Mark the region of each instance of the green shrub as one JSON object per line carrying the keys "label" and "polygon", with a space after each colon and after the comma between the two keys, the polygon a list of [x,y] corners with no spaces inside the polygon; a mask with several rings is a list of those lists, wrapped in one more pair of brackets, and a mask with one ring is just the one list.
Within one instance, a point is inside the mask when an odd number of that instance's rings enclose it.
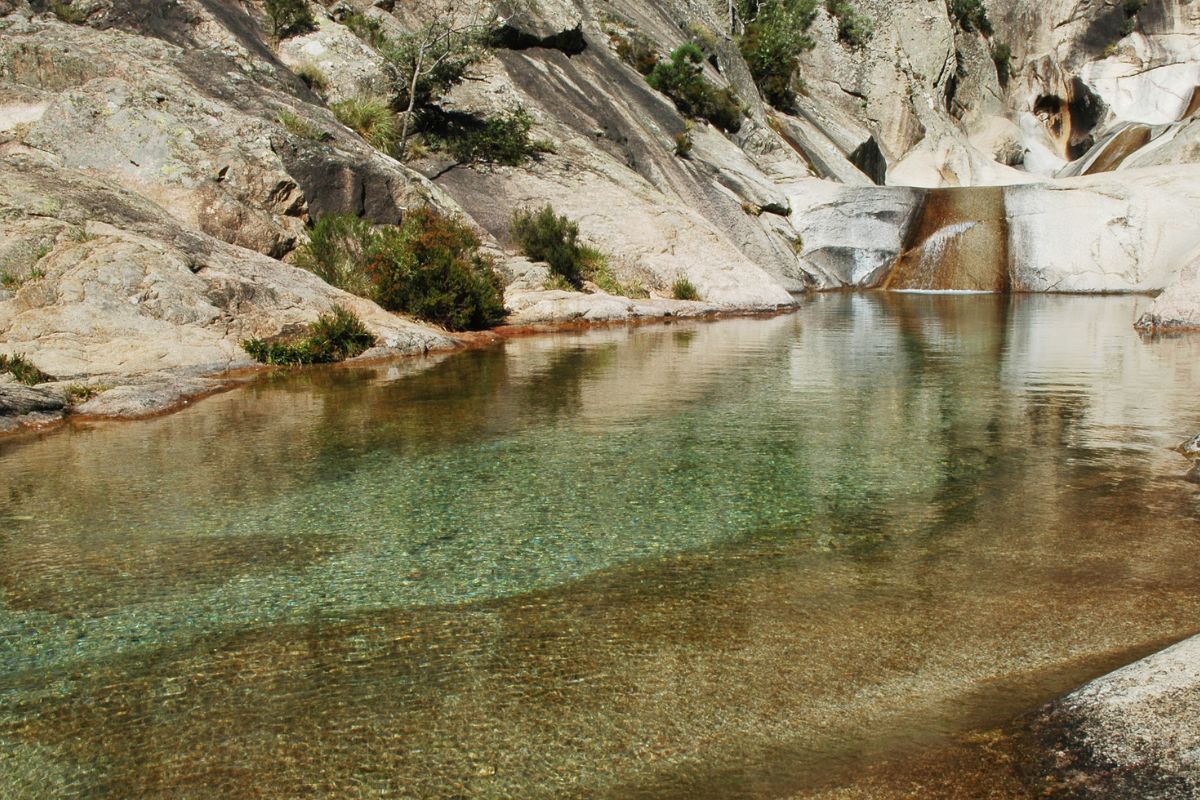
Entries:
{"label": "green shrub", "polygon": [[560,277],[576,289],[582,287],[585,252],[578,242],[579,230],[577,224],[564,216],[557,215],[549,204],[539,210],[517,209],[510,219],[510,236],[523,254],[533,260],[547,263],[552,274]]}
{"label": "green shrub", "polygon": [[1121,28],[1121,38],[1132,34],[1136,28],[1138,15],[1145,6],[1148,0],[1124,0],[1122,7],[1125,17],[1124,21]]}
{"label": "green shrub", "polygon": [[0,373],[9,373],[20,383],[31,386],[41,383],[54,380],[53,377],[41,371],[23,356],[17,355],[8,356],[0,353]]}
{"label": "green shrub", "polygon": [[494,163],[517,167],[539,153],[552,149],[545,143],[531,139],[530,134],[534,120],[523,108],[517,107],[506,112],[486,118],[481,123],[459,124],[451,125],[438,143],[450,152],[459,163]]}
{"label": "green shrub", "polygon": [[374,241],[367,255],[366,270],[374,286],[373,298],[386,309],[404,313],[439,324],[451,330],[477,330],[500,324],[506,315],[501,284],[490,258],[479,252],[480,241],[467,224],[427,207],[407,212],[401,227],[383,230]]}
{"label": "green shrub", "polygon": [[331,108],[338,120],[356,132],[377,150],[388,154],[392,153],[400,137],[400,132],[396,116],[385,99],[372,96],[358,96],[333,104]]}
{"label": "green shrub", "polygon": [[384,31],[382,22],[377,18],[368,16],[358,11],[353,11],[342,20],[343,24],[362,40],[376,49],[382,49],[388,45],[389,41]]}
{"label": "green shrub", "polygon": [[993,29],[982,0],[946,0],[949,13],[964,31],[977,31],[987,36],[993,34]]}
{"label": "green shrub", "polygon": [[61,21],[72,24],[81,25],[86,23],[88,16],[88,11],[84,9],[75,7],[69,2],[54,2],[51,6],[52,13]]}
{"label": "green shrub", "polygon": [[321,132],[305,119],[296,114],[289,111],[281,111],[276,118],[279,124],[291,133],[302,138],[313,140],[319,140],[321,137]]}
{"label": "green shrub", "polygon": [[308,243],[298,250],[296,262],[332,285],[358,295],[371,298],[390,311],[405,313],[456,330],[482,329],[502,322],[505,315],[502,287],[491,260],[479,252],[480,240],[468,226],[429,207],[408,211],[400,227],[376,229],[369,222],[350,215],[328,215],[314,222]]}
{"label": "green shrub", "polygon": [[[46,274],[44,270],[34,267],[29,272],[22,274],[12,273],[5,271],[0,273],[0,285],[7,289],[18,289],[25,284],[30,281],[44,278]],[[45,254],[38,255],[35,252],[36,260],[40,260]]]}
{"label": "green shrub", "polygon": [[826,7],[830,14],[834,16],[838,22],[838,34],[839,40],[852,47],[859,48],[865,45],[874,33],[871,21],[846,0],[827,0]]}
{"label": "green shrub", "polygon": [[743,113],[742,105],[730,89],[718,89],[707,81],[702,74],[704,55],[700,47],[693,43],[686,43],[673,51],[669,61],[658,63],[646,78],[650,85],[670,98],[682,114],[689,117],[706,119],[721,130],[732,133],[740,129]]}
{"label": "green shrub", "polygon": [[273,27],[273,32],[276,38],[281,39],[294,34],[304,32],[315,28],[316,22],[305,0],[264,0],[264,7]]}
{"label": "green shrub", "polygon": [[367,256],[375,237],[371,223],[352,214],[335,214],[322,217],[313,224],[309,233],[309,241],[297,250],[295,261],[297,265],[315,274],[327,283],[355,295],[370,297],[372,293],[372,285],[365,271]]}
{"label": "green shrub", "polygon": [[306,63],[298,67],[294,72],[308,88],[319,95],[323,95],[329,89],[329,82],[327,77],[321,69],[315,65],[310,63]]}
{"label": "green shrub", "polygon": [[675,300],[699,301],[700,297],[695,286],[686,277],[680,276],[674,283],[672,287],[672,294]]}
{"label": "green shrub", "polygon": [[316,322],[309,325],[306,337],[299,341],[287,341],[269,342],[259,339],[246,340],[242,344],[243,349],[256,360],[263,364],[287,366],[338,362],[361,354],[375,345],[376,339],[356,315],[340,306],[334,306],[330,313],[321,315]]}
{"label": "green shrub", "polygon": [[816,16],[819,5],[817,0],[738,0],[740,18],[746,21],[745,31],[738,39],[739,48],[750,69],[756,84],[767,102],[778,107],[787,108],[795,105],[795,97],[791,84],[797,60],[801,54],[815,47],[815,41],[807,32]]}

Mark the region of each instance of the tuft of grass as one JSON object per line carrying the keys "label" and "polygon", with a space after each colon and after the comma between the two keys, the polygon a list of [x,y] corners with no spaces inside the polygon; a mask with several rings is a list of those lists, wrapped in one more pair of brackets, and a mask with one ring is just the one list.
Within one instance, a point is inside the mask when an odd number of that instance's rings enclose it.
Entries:
{"label": "tuft of grass", "polygon": [[651,40],[637,33],[627,37],[612,31],[610,38],[619,58],[631,66],[643,76],[649,76],[659,62],[660,57]]}
{"label": "tuft of grass", "polygon": [[674,283],[672,287],[672,297],[677,300],[698,301],[701,299],[696,288],[687,277],[681,276]]}
{"label": "tuft of grass", "polygon": [[694,145],[692,131],[693,127],[690,121],[686,121],[684,130],[675,136],[675,155],[684,159],[689,159],[691,155]]}
{"label": "tuft of grass", "polygon": [[383,27],[382,22],[377,18],[368,16],[358,11],[352,11],[342,20],[343,24],[362,40],[377,50],[382,50],[390,43]]}
{"label": "tuft of grass", "polygon": [[571,292],[578,291],[577,287],[573,286],[561,276],[551,273],[543,284],[543,288],[547,290],[554,290]]}
{"label": "tuft of grass", "polygon": [[376,338],[355,314],[340,306],[334,306],[330,313],[320,315],[317,321],[309,325],[306,336],[298,341],[285,341],[269,342],[259,339],[253,339],[242,342],[243,349],[256,360],[264,364],[282,366],[295,366],[324,363],[333,363],[357,356],[374,346]]}
{"label": "tuft of grass", "polygon": [[322,132],[299,115],[289,111],[280,111],[276,118],[277,122],[289,132],[302,138],[316,141],[322,138]]}
{"label": "tuft of grass", "polygon": [[56,2],[52,3],[51,8],[52,13],[61,21],[71,24],[82,25],[86,23],[89,13],[86,9],[76,7],[68,0],[68,2]]}
{"label": "tuft of grass", "polygon": [[869,41],[873,34],[873,27],[869,18],[860,13],[848,0],[827,0],[826,7],[830,14],[838,21],[838,39],[852,48],[861,48]]}
{"label": "tuft of grass", "polygon": [[632,298],[648,297],[648,291],[639,283],[623,283],[614,275],[610,268],[607,256],[599,249],[586,245],[580,247],[582,260],[581,272],[585,280],[589,281],[608,294]]}
{"label": "tuft of grass", "polygon": [[24,274],[19,274],[7,272],[0,272],[0,285],[7,289],[18,289],[25,284],[33,280],[44,278],[46,274],[43,270],[35,268]]}
{"label": "tuft of grass", "polygon": [[386,99],[373,96],[358,96],[333,104],[331,108],[338,120],[356,132],[375,149],[388,154],[393,152],[400,138],[400,130],[396,116]]}
{"label": "tuft of grass", "polygon": [[108,385],[71,384],[66,387],[64,392],[66,403],[71,406],[80,405],[113,388]]}
{"label": "tuft of grass", "polygon": [[294,72],[308,88],[318,94],[323,96],[329,87],[329,80],[323,71],[317,66],[309,62],[298,67]]}
{"label": "tuft of grass", "polygon": [[9,373],[20,383],[30,386],[54,380],[53,377],[41,371],[27,359],[19,355],[6,356],[0,353],[0,373]]}

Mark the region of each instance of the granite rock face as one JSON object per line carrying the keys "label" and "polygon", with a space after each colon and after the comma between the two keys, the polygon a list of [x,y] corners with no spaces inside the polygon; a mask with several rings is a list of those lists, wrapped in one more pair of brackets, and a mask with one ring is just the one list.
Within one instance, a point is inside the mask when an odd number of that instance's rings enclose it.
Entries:
{"label": "granite rock face", "polygon": [[[7,210],[0,220],[0,351],[27,354],[47,371],[65,376],[131,375],[244,366],[240,338],[295,330],[335,302],[352,305],[397,353],[450,346],[450,338],[342,294],[285,263],[315,217],[340,211],[392,225],[412,206],[431,202],[474,223],[507,277],[514,322],[613,319],[787,306],[794,291],[884,285],[901,265],[989,249],[972,282],[1030,291],[1157,291],[1169,287],[1145,323],[1153,328],[1195,327],[1200,314],[1193,267],[1200,237],[1180,222],[1197,211],[1199,14],[1193,4],[1163,0],[1136,11],[1106,2],[988,2],[989,29],[954,19],[941,2],[862,0],[854,5],[874,31],[865,43],[844,42],[835,16],[822,6],[810,31],[817,47],[803,56],[795,108],[765,106],[739,53],[725,6],[681,0],[506,0],[491,5],[501,23],[489,53],[439,105],[444,112],[481,118],[522,106],[550,151],[519,167],[458,164],[437,155],[405,164],[375,150],[335,118],[328,103],[358,95],[395,93],[395,77],[383,53],[348,27],[353,16],[396,38],[428,21],[431,5],[346,0],[311,5],[317,27],[276,43],[260,2],[87,0],[85,24],[67,24],[40,1],[6,0],[0,7],[0,200]],[[577,221],[584,240],[604,251],[617,280],[649,289],[651,301],[548,291],[511,251],[507,225],[513,209],[548,204]],[[690,39],[705,44],[704,78],[738,97],[745,115],[733,133],[687,118],[618,55],[618,42],[635,35],[663,56]],[[696,285],[703,302],[685,305],[664,298],[679,277]],[[325,85],[308,86],[297,73],[319,69]],[[679,135],[690,138],[691,152],[676,152]],[[946,203],[942,191],[975,192]]]}

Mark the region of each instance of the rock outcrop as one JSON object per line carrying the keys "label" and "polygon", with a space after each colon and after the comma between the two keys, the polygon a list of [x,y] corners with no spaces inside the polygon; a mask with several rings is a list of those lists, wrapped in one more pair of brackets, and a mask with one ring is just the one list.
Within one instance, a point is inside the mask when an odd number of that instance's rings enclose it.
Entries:
{"label": "rock outcrop", "polygon": [[[60,379],[90,379],[143,387],[254,364],[239,346],[242,340],[297,331],[336,304],[351,309],[365,321],[384,346],[399,354],[456,347],[449,336],[391,315],[370,302],[332,288],[308,272],[189,229],[147,199],[31,155],[16,154],[0,160],[0,238],[10,265],[24,253],[37,261],[26,266],[19,286],[0,291],[0,351],[29,358],[40,370]],[[192,393],[211,391],[215,384],[205,384]],[[161,410],[163,403],[154,403],[143,411]],[[161,376],[158,382],[145,380],[147,375]]]}

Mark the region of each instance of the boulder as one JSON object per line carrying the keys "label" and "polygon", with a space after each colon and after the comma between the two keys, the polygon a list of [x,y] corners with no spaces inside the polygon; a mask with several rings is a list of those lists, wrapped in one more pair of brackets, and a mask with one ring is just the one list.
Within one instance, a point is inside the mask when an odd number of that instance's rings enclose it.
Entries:
{"label": "boulder", "polygon": [[33,413],[55,413],[63,411],[66,405],[62,394],[47,388],[25,386],[4,377],[0,377],[0,417],[11,417],[27,415]]}
{"label": "boulder", "polygon": [[1200,637],[1195,637],[1094,681],[1052,703],[1034,716],[1031,729],[1037,746],[1031,784],[1053,788],[1053,797],[1091,797],[1097,800],[1133,798],[1186,798],[1200,795],[1200,707]]}
{"label": "boulder", "polygon": [[[421,177],[369,147],[358,135],[342,126],[328,109],[252,35],[255,22],[242,12],[228,11],[232,18],[216,17],[199,0],[182,0],[172,8],[187,8],[192,15],[175,20],[171,32],[182,26],[187,32],[159,37],[136,35],[144,24],[129,22],[136,32],[64,24],[49,16],[8,24],[0,40],[0,109],[0,116],[26,119],[17,143],[54,155],[61,166],[100,176],[149,199],[171,213],[181,225],[277,258],[291,251],[303,237],[309,215],[336,212],[363,214],[380,223],[396,223],[402,208],[437,195]],[[38,102],[4,100],[17,93],[38,93]],[[207,46],[181,46],[172,40],[186,36]],[[350,33],[326,19],[324,30],[341,30],[340,43]]]}
{"label": "boulder", "polygon": [[1152,332],[1187,331],[1200,331],[1200,251],[1190,257],[1181,271],[1167,286],[1165,290],[1155,301],[1153,305],[1137,322],[1137,327],[1142,330]]}

